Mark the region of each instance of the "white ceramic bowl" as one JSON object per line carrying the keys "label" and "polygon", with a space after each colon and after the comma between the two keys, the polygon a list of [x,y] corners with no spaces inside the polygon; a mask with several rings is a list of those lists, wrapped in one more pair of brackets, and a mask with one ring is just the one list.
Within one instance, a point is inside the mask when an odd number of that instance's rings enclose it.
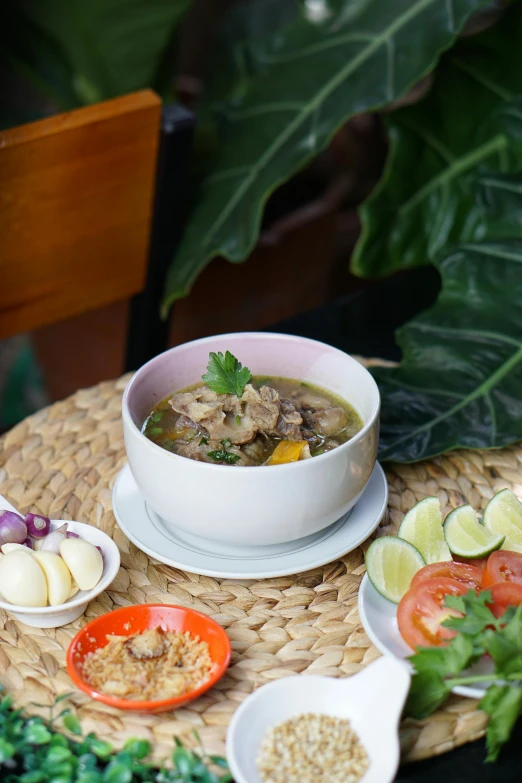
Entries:
{"label": "white ceramic bowl", "polygon": [[287,677],[265,685],[248,697],[234,714],[227,733],[227,758],[235,783],[262,783],[256,764],[262,741],[268,729],[302,713],[320,713],[349,720],[369,758],[369,767],[359,783],[389,783],[394,779],[399,760],[398,724],[410,684],[410,675],[406,664],[390,656],[384,656],[368,666],[361,672],[346,679],[307,675]]}
{"label": "white ceramic bowl", "polygon": [[[44,628],[50,628],[62,626],[75,620],[86,610],[88,604],[108,587],[117,575],[120,565],[120,556],[119,549],[111,538],[101,531],[90,525],[73,521],[63,520],[51,520],[51,529],[55,530],[66,522],[70,531],[76,533],[83,539],[102,548],[104,557],[104,567],[101,579],[93,589],[88,591],[80,591],[65,603],[57,606],[35,607],[29,607],[19,606],[0,600],[0,607],[10,613],[21,622],[30,626]],[[4,502],[0,502],[0,508],[8,508]],[[10,510],[16,511],[11,505]]]}
{"label": "white ceramic bowl", "polygon": [[[325,344],[304,338],[272,333],[238,333],[205,338],[178,346],[154,358],[136,372],[125,390],[122,408],[126,451],[133,476],[147,503],[167,524],[204,538],[240,546],[269,545],[292,541],[322,530],[340,518],[356,503],[367,483],[375,464],[378,440],[380,399],[377,386],[371,375],[362,365],[345,353]],[[170,394],[198,382],[206,370],[209,352],[230,351],[256,375],[288,377],[323,387],[347,400],[358,412],[364,423],[362,430],[348,442],[319,457],[281,466],[245,467],[215,465],[194,461],[169,452],[148,440],[140,431],[147,414],[156,403]]]}

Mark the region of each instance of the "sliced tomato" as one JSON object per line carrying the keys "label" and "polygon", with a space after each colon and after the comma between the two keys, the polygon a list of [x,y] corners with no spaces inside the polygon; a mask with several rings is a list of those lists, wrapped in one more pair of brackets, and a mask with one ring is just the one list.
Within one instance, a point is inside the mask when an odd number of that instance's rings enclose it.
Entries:
{"label": "sliced tomato", "polygon": [[459,557],[460,556],[453,555],[454,561],[458,563],[462,563],[474,566],[479,568],[483,572],[486,566],[487,562],[487,558],[481,558],[475,559]]}
{"label": "sliced tomato", "polygon": [[497,550],[490,555],[487,561],[486,567],[483,574],[482,585],[485,588],[498,582],[507,582],[516,583],[522,585],[522,554],[505,550]]}
{"label": "sliced tomato", "polygon": [[491,592],[493,602],[490,606],[492,612],[497,618],[502,616],[509,606],[519,606],[522,602],[522,584],[507,581],[503,582],[498,582],[489,586],[487,589]]}
{"label": "sliced tomato", "polygon": [[460,563],[449,561],[430,564],[419,570],[412,579],[412,586],[420,582],[435,578],[446,578],[455,580],[467,586],[468,589],[478,590],[482,584],[482,570],[477,566],[464,563]]}
{"label": "sliced tomato", "polygon": [[444,606],[446,595],[463,595],[470,589],[469,585],[450,578],[438,577],[414,583],[400,601],[397,612],[399,630],[405,642],[414,649],[418,646],[439,646],[444,645],[455,636],[455,632],[442,626],[442,622],[452,616],[461,616],[459,612]]}

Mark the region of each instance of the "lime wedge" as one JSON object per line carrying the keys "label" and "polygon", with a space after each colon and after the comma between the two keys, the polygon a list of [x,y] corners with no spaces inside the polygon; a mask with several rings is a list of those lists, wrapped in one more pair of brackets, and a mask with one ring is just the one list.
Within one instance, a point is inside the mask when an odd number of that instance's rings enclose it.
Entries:
{"label": "lime wedge", "polygon": [[437,497],[427,497],[415,505],[405,516],[398,531],[398,536],[407,541],[418,549],[427,564],[444,561],[450,561],[452,557],[444,536],[440,503]]}
{"label": "lime wedge", "polygon": [[508,550],[522,553],[522,505],[513,492],[509,489],[505,489],[496,494],[489,502],[484,512],[483,519],[484,526],[493,533],[506,536],[501,549]]}
{"label": "lime wedge", "polygon": [[480,558],[485,557],[502,546],[505,536],[492,532],[487,528],[479,523],[475,510],[469,505],[463,505],[453,510],[445,519],[443,529],[445,538],[451,552],[456,555],[467,558]]}
{"label": "lime wedge", "polygon": [[378,592],[392,602],[398,603],[409,588],[413,577],[425,564],[424,559],[416,548],[407,542],[394,536],[386,536],[377,539],[371,544],[366,553],[366,567],[369,579]]}

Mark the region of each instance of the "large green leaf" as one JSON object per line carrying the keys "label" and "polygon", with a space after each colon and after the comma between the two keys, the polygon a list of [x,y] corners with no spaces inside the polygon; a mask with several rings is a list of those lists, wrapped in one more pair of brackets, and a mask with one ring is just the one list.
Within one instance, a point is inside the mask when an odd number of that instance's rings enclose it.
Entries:
{"label": "large green leaf", "polygon": [[519,54],[522,35],[522,3],[516,1],[497,26],[473,38],[461,40],[442,60],[436,73],[434,86],[426,98],[414,106],[396,112],[388,118],[390,148],[384,176],[361,209],[362,233],[352,258],[352,269],[356,274],[372,276],[426,263],[450,242],[473,241],[484,237],[484,214],[481,202],[476,199],[476,178],[485,171],[496,170],[507,174],[522,165],[522,145],[513,143],[511,117],[503,111],[503,106],[514,96],[522,93],[522,59]]}
{"label": "large green leaf", "polygon": [[[37,28],[60,47],[70,65],[79,103],[91,103],[153,85],[160,61],[174,29],[185,12],[190,0],[20,0],[17,12],[29,21],[33,29]],[[45,66],[45,60],[29,63],[20,59],[14,50],[12,57],[25,71],[29,66],[37,75]]]}
{"label": "large green leaf", "polygon": [[[397,369],[378,368],[374,373],[383,397],[380,459],[408,462],[430,457],[454,448],[485,448],[505,446],[522,438],[522,240],[461,244],[435,263],[442,276],[442,289],[436,304],[398,331],[398,341],[403,351],[403,361]],[[522,196],[518,195],[518,223],[522,222]],[[516,212],[516,193],[510,207]],[[517,183],[522,194],[522,177]]]}
{"label": "large green leaf", "polygon": [[321,24],[314,24],[301,15],[274,34],[253,40],[249,48],[249,56],[255,64],[243,88],[221,106],[221,142],[215,165],[201,188],[182,243],[169,274],[163,308],[188,291],[198,274],[213,256],[220,254],[235,262],[243,261],[253,247],[257,237],[264,203],[273,189],[322,150],[342,123],[352,115],[388,104],[396,99],[433,67],[440,53],[454,42],[455,37],[471,14],[486,4],[480,0],[346,0],[337,3],[337,13]]}

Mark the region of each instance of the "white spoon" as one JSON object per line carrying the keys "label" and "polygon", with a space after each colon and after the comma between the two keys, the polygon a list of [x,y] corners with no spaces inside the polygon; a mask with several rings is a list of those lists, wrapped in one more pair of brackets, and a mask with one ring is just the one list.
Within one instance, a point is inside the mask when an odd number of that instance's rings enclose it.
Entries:
{"label": "white spoon", "polygon": [[313,712],[348,719],[368,754],[370,764],[360,783],[391,783],[395,776],[400,756],[398,725],[404,703],[409,690],[410,674],[406,664],[386,654],[357,674],[345,679],[337,679],[323,676],[303,675],[284,678],[263,686],[248,697],[234,714],[227,733],[227,756],[231,772],[236,783],[263,783],[255,765],[263,737],[269,728],[301,713]]}

